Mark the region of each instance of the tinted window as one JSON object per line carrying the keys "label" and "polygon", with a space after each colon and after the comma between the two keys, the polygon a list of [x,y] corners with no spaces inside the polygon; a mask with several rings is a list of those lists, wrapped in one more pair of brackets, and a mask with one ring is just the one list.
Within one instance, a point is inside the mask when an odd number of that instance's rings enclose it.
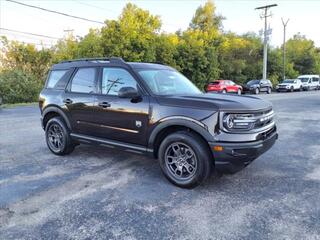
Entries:
{"label": "tinted window", "polygon": [[221,83],[218,81],[214,81],[216,82],[211,82],[210,85],[219,85]]}
{"label": "tinted window", "polygon": [[89,93],[95,93],[96,91],[95,81],[96,69],[94,68],[80,68],[76,73],[73,78],[72,80],[71,89],[72,92]]}
{"label": "tinted window", "polygon": [[313,82],[318,82],[319,80],[319,78],[313,77]]}
{"label": "tinted window", "polygon": [[56,88],[58,84],[57,83],[62,79],[65,74],[66,74],[67,70],[53,70],[52,72],[51,70],[47,83],[47,88]]}
{"label": "tinted window", "polygon": [[102,94],[113,95],[117,95],[120,88],[125,87],[132,87],[136,89],[137,89],[137,84],[135,80],[129,72],[123,69],[119,68],[105,68],[103,69],[102,82]]}

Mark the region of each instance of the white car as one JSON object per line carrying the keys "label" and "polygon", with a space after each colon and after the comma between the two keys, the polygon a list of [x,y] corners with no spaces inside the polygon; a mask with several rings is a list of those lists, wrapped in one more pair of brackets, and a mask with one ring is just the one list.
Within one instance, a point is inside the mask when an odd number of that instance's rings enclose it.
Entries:
{"label": "white car", "polygon": [[293,91],[297,90],[301,91],[302,89],[302,83],[300,79],[286,79],[276,86],[276,89],[278,92],[283,91],[289,91],[293,92]]}
{"label": "white car", "polygon": [[297,78],[300,79],[302,83],[302,86],[303,90],[316,90],[320,89],[320,79],[319,75],[302,75]]}

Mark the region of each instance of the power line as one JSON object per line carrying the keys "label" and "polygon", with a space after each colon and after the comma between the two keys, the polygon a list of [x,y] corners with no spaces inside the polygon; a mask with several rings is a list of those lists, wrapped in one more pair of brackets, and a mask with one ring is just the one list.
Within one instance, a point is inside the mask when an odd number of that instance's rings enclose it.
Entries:
{"label": "power line", "polygon": [[61,39],[59,38],[50,36],[39,34],[38,34],[27,32],[20,31],[11,29],[3,28],[0,27],[0,30],[4,30],[6,31],[18,33],[30,35],[41,37],[49,38],[54,39]]}
{"label": "power line", "polygon": [[75,16],[60,12],[48,9],[36,6],[27,4],[12,0],[5,0],[9,2],[10,2],[24,6],[37,9],[44,11],[45,11],[61,15],[68,17],[82,20],[86,21],[91,22],[102,24],[104,24],[104,22],[93,20],[82,17]]}
{"label": "power line", "polygon": [[72,0],[75,2],[79,4],[80,4],[91,7],[95,8],[102,11],[108,11],[116,13],[116,12],[110,9],[108,9],[98,6],[90,4],[75,0]]}

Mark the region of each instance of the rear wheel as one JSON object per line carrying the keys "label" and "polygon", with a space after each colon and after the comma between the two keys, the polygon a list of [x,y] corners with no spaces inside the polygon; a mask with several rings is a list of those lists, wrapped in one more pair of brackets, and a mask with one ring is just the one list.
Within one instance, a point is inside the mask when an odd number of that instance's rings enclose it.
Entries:
{"label": "rear wheel", "polygon": [[303,91],[303,87],[301,86],[300,85],[299,91]]}
{"label": "rear wheel", "polygon": [[209,177],[213,166],[213,159],[206,142],[195,134],[186,131],[182,131],[171,134],[164,139],[159,148],[159,160],[162,171],[166,178],[172,183],[183,188],[192,188],[199,185]]}
{"label": "rear wheel", "polygon": [[223,94],[226,94],[227,92],[226,88],[225,90],[224,88],[222,91]]}
{"label": "rear wheel", "polygon": [[67,128],[65,123],[61,117],[55,117],[51,119],[50,119],[46,125],[45,131],[46,141],[47,145],[51,152],[52,152],[57,155],[65,155],[70,153],[74,150],[75,146],[69,134],[69,132]]}
{"label": "rear wheel", "polygon": [[295,87],[291,86],[290,91],[293,92],[294,92],[294,88]]}

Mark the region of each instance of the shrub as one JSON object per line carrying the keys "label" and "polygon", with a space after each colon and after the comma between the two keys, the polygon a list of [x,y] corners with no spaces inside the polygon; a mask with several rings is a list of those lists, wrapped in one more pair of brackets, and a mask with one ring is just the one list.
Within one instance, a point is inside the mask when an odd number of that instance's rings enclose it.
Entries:
{"label": "shrub", "polygon": [[38,95],[42,87],[41,81],[37,80],[35,76],[26,73],[17,69],[12,70],[5,70],[0,73],[0,95],[3,99],[3,103],[11,103],[34,102],[38,100]]}

